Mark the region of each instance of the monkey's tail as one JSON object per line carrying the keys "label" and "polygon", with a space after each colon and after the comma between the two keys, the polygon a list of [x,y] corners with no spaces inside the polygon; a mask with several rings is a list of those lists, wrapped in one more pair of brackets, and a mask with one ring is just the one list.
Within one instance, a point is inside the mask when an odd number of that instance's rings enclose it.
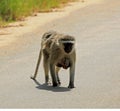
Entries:
{"label": "monkey's tail", "polygon": [[37,75],[39,67],[41,61],[42,53],[42,49],[40,49],[39,55],[36,67],[34,75],[32,78],[33,79],[35,79]]}

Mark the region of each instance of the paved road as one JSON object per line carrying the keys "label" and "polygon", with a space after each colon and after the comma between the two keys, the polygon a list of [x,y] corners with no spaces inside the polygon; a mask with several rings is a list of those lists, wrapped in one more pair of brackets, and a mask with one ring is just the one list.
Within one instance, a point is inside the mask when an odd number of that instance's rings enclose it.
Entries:
{"label": "paved road", "polygon": [[[59,19],[39,28],[36,32],[24,35],[20,39],[25,38],[24,40],[20,41],[20,43],[16,44],[17,50],[11,53],[3,52],[7,55],[3,56],[0,56],[0,108],[120,108],[120,0],[106,0],[101,4],[95,5],[91,5],[71,13],[70,15],[62,19]],[[29,78],[30,75],[34,73],[36,62],[38,55],[40,40],[41,35],[46,31],[51,29],[59,31],[59,32],[68,33],[75,36],[77,41],[76,50],[77,48],[77,60],[76,67],[75,86],[77,87],[71,90],[67,89],[69,73],[63,70],[60,72],[60,76],[62,84],[60,87],[54,88],[50,86],[44,86],[44,77],[42,65],[39,70],[38,83],[36,83]]]}

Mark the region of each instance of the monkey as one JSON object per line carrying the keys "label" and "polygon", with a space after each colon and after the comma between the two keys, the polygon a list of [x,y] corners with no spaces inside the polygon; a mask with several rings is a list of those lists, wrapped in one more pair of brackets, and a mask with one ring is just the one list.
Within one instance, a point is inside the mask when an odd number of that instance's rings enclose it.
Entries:
{"label": "monkey", "polygon": [[70,68],[69,69],[70,74],[69,77],[69,83],[68,88],[74,88],[74,83],[75,69],[76,55],[75,42],[75,38],[72,36],[64,34],[57,33],[56,31],[49,31],[45,33],[44,33],[42,37],[41,43],[41,47],[37,63],[35,72],[31,79],[35,79],[37,75],[38,70],[42,55],[43,55],[43,64],[45,75],[45,83],[48,83],[49,81],[49,70],[51,75],[52,81],[53,88],[54,87],[59,86],[61,84],[58,73],[59,72],[61,68],[66,69]]}

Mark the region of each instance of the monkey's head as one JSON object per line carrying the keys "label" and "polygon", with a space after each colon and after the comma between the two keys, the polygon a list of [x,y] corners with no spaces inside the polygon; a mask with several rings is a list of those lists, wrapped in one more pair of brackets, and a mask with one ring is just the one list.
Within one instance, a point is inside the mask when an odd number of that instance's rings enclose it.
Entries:
{"label": "monkey's head", "polygon": [[75,38],[71,36],[67,35],[63,36],[63,37],[59,39],[59,43],[60,47],[64,50],[64,52],[69,54],[70,53],[74,50],[75,40]]}

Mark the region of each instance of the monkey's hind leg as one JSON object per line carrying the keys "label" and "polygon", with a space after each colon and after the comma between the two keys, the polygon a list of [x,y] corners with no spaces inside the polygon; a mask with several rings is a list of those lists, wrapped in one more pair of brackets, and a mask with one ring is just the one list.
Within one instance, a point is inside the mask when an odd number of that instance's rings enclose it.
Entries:
{"label": "monkey's hind leg", "polygon": [[56,78],[55,65],[52,63],[50,63],[50,75],[51,73],[53,87],[54,87],[58,86],[57,77]]}
{"label": "monkey's hind leg", "polygon": [[43,60],[43,64],[45,76],[45,82],[46,84],[50,84],[49,79],[49,58],[48,54],[44,51],[43,52],[43,58],[44,56]]}

